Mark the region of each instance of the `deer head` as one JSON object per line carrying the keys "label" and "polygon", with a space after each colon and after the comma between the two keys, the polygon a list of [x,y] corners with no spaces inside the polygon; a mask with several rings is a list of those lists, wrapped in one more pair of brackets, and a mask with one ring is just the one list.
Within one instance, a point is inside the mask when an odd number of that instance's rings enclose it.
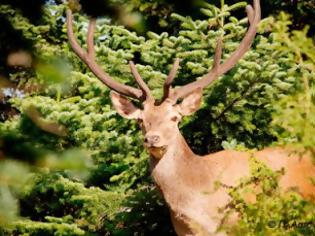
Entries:
{"label": "deer head", "polygon": [[[145,146],[154,157],[160,158],[174,140],[181,136],[178,128],[178,124],[182,117],[192,114],[199,108],[202,98],[202,90],[223,74],[230,70],[246,52],[250,47],[255,36],[257,27],[260,20],[260,5],[259,0],[254,0],[254,8],[248,4],[246,9],[250,26],[245,36],[241,42],[237,50],[227,59],[221,64],[223,37],[218,38],[212,69],[200,79],[184,86],[172,89],[171,85],[176,75],[179,66],[180,60],[176,59],[174,64],[164,84],[164,94],[161,101],[156,101],[153,97],[149,88],[139,74],[133,62],[129,62],[131,71],[140,89],[138,89],[116,82],[106,73],[100,67],[95,60],[94,54],[93,36],[96,22],[94,18],[90,19],[87,37],[87,51],[83,50],[79,45],[74,35],[72,27],[72,14],[70,10],[67,11],[67,21],[68,37],[71,45],[74,51],[78,56],[105,85],[112,89],[111,96],[112,103],[119,114],[128,119],[136,119],[139,123],[143,131]],[[137,108],[128,97],[142,101],[142,108]],[[176,102],[181,99],[180,103]]]}
{"label": "deer head", "polygon": [[115,92],[111,92],[111,99],[114,106],[118,113],[125,118],[130,119],[136,119],[142,130],[144,135],[144,145],[153,157],[157,158],[161,158],[170,144],[174,144],[181,135],[178,128],[178,124],[183,116],[190,115],[198,109],[201,102],[202,94],[202,89],[198,87],[187,96],[183,100],[180,104],[177,104],[172,100],[168,98],[161,103],[157,104],[153,100],[149,99],[143,102],[143,106],[142,109],[138,108],[126,97]]}

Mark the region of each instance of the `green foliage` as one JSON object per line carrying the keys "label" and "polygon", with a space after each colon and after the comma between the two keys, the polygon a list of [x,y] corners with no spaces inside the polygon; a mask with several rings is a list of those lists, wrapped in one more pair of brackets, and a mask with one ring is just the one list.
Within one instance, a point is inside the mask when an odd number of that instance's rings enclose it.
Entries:
{"label": "green foliage", "polygon": [[1,226],[5,226],[10,222],[16,220],[19,214],[19,208],[18,210],[17,200],[12,196],[12,192],[6,187],[1,187],[0,190],[0,207],[1,205],[0,214],[0,233],[1,231]]}
{"label": "green foliage", "polygon": [[310,20],[315,13],[315,2],[312,0],[295,1],[285,0],[273,0],[271,1],[266,1],[265,6],[267,11],[274,14],[278,14],[280,11],[284,11],[291,15],[292,15],[292,24],[291,28],[300,29],[304,28],[307,24],[311,26],[311,30],[310,34],[314,37],[315,29],[314,21]]}
{"label": "green foliage", "polygon": [[141,235],[174,235],[169,218],[169,214],[164,202],[158,195],[154,187],[150,186],[140,188],[127,194],[104,191],[95,187],[86,188],[83,184],[64,177],[60,174],[49,174],[37,175],[31,185],[20,195],[21,215],[31,219],[14,221],[5,227],[5,233],[12,234],[19,234],[28,233],[32,235],[41,235],[42,232],[46,235],[67,235],[72,231],[71,235],[131,235],[137,232]]}
{"label": "green foliage", "polygon": [[43,222],[39,222],[27,220],[23,220],[25,221],[18,221],[14,223],[11,227],[4,231],[4,234],[10,235],[37,236],[41,235],[54,236],[74,236],[85,235],[85,232],[77,227],[77,225],[73,224],[63,223],[59,222],[53,223]]}
{"label": "green foliage", "polygon": [[122,211],[118,212],[114,220],[105,224],[105,225],[111,233],[111,235],[134,235],[136,234],[145,236],[146,235],[167,235],[169,236],[176,235],[171,224],[170,219],[169,212],[164,201],[158,193],[154,186],[149,185],[147,186],[143,186],[136,190],[124,200],[123,205]]}
{"label": "green foliage", "polygon": [[31,216],[31,220],[55,223],[63,222],[73,224],[87,232],[97,232],[104,235],[105,228],[103,226],[105,220],[111,220],[120,207],[124,194],[103,191],[96,187],[87,188],[81,183],[70,180],[58,174],[38,175],[32,186],[20,196],[21,212],[22,216]]}
{"label": "green foliage", "polygon": [[125,4],[127,9],[132,12],[141,14],[145,21],[143,22],[148,30],[154,30],[155,32],[160,31],[164,31],[171,28],[172,23],[170,23],[170,17],[173,12],[185,15],[189,14],[193,14],[200,15],[199,8],[203,2],[199,0],[167,0],[169,1],[163,0],[153,0],[149,1],[141,0],[134,0],[130,1],[122,0],[112,0],[113,3],[121,3]]}
{"label": "green foliage", "polygon": [[[196,18],[201,18],[202,14],[197,10],[205,3],[209,3],[213,5],[218,5],[221,3],[226,4],[226,6],[230,6],[234,4],[239,4],[239,0],[225,0],[197,1],[187,0],[183,1],[173,0],[169,1],[161,0],[152,0],[148,1],[138,0],[127,1],[123,0],[111,0],[114,2],[118,2],[127,4],[132,9],[140,12],[149,20],[148,25],[151,29],[156,29],[157,22],[161,28],[168,31],[173,25],[169,20],[171,14],[175,12],[185,16],[188,15],[193,16]],[[314,35],[315,31],[315,25],[311,17],[315,14],[315,4],[313,0],[294,1],[290,0],[265,0],[261,1],[263,18],[272,15],[277,16],[282,10],[293,16],[292,17],[292,24],[289,28],[300,30],[309,24],[311,27],[310,35]],[[238,15],[243,14],[243,11],[240,11],[235,14]],[[248,4],[252,4],[252,1],[246,1]],[[150,24],[150,21],[153,21],[156,25]],[[203,14],[208,11],[202,10]]]}
{"label": "green foliage", "polygon": [[315,130],[315,123],[314,119],[315,115],[314,85],[315,71],[315,47],[311,39],[307,38],[308,28],[307,26],[303,31],[289,31],[289,27],[291,23],[289,16],[281,12],[280,16],[281,20],[277,24],[273,24],[272,18],[270,23],[274,29],[274,36],[280,46],[280,50],[285,53],[293,53],[294,59],[296,63],[295,69],[299,75],[300,85],[296,90],[293,95],[289,96],[288,95],[284,96],[278,101],[274,102],[273,124],[276,128],[279,139],[284,144],[288,144],[299,150],[314,153],[314,147],[315,141],[312,134]]}
{"label": "green foliage", "polygon": [[[243,179],[239,185],[230,191],[230,195],[233,199],[229,205],[231,208],[228,210],[227,217],[233,212],[237,212],[240,216],[240,220],[237,226],[229,229],[234,235],[244,235],[248,236],[265,235],[314,235],[315,231],[314,219],[315,213],[315,204],[302,198],[299,194],[293,191],[282,193],[278,185],[278,180],[284,174],[280,172],[275,173],[265,165],[257,160],[253,157],[251,161],[251,176]],[[244,195],[255,192],[256,196],[255,202],[244,201]],[[222,227],[230,227],[225,225]]]}
{"label": "green foliage", "polygon": [[[273,109],[270,103],[277,100],[286,94],[292,94],[296,87],[301,82],[295,79],[300,76],[294,68],[296,64],[293,58],[293,53],[284,53],[280,50],[277,42],[271,33],[268,38],[261,36],[257,38],[252,50],[246,54],[244,58],[228,73],[225,76],[206,91],[205,106],[197,112],[196,116],[190,121],[184,124],[183,128],[184,134],[195,151],[204,154],[220,149],[222,143],[237,140],[239,144],[249,147],[256,147],[261,148],[269,144],[276,139],[268,124],[272,120],[271,113]],[[233,23],[227,23],[224,28],[228,33],[227,37],[241,37],[238,32],[243,32],[241,28],[233,27]],[[225,46],[227,52],[234,51],[237,46],[234,42],[230,44],[226,41]],[[261,28],[261,32],[268,30],[263,21]]]}

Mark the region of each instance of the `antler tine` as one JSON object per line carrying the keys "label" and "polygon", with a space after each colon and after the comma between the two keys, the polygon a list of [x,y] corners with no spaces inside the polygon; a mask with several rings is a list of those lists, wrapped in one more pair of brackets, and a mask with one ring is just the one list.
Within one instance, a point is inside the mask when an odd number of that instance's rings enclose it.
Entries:
{"label": "antler tine", "polygon": [[246,8],[246,10],[248,18],[249,23],[252,24],[255,16],[254,10],[251,5],[247,5]]}
{"label": "antler tine", "polygon": [[222,56],[223,37],[221,35],[217,41],[217,45],[215,51],[214,61],[212,69],[214,72],[218,73],[218,68],[219,70],[220,63]]}
{"label": "antler tine", "polygon": [[130,61],[129,63],[131,70],[132,73],[137,83],[142,91],[144,96],[143,99],[150,100],[154,100],[154,99],[149,88],[145,82],[144,82],[139,73],[133,61]]}
{"label": "antler tine", "polygon": [[210,83],[217,78],[217,74],[219,73],[220,63],[222,55],[222,51],[223,39],[222,37],[219,37],[215,51],[215,53],[213,65],[211,70],[207,75],[211,78],[210,82],[207,80],[201,79],[192,83],[190,83],[182,87],[176,89],[170,96],[170,98],[174,101],[175,101],[179,98],[183,97],[187,95],[195,89],[199,87],[199,88],[203,88],[207,86]]}
{"label": "antler tine", "polygon": [[105,72],[103,70],[96,62],[94,58],[94,48],[93,37],[96,21],[95,23],[95,19],[91,19],[89,24],[87,40],[88,51],[86,52],[79,45],[73,31],[72,23],[73,19],[72,12],[69,8],[67,11],[67,33],[70,44],[73,50],[80,59],[87,65],[94,75],[102,81],[106,86],[115,91],[123,95],[137,99],[142,100],[143,98],[143,93],[141,90],[131,87],[127,85],[121,84],[114,80]]}
{"label": "antler tine", "polygon": [[226,60],[222,65],[220,69],[220,74],[222,74],[226,72],[232,68],[244,54],[248,51],[251,46],[254,39],[257,31],[257,27],[259,23],[261,18],[261,14],[260,1],[258,0],[254,0],[254,15],[253,17],[249,16],[249,21],[252,21],[248,30],[245,36],[240,44],[238,48],[231,56],[231,57]]}
{"label": "antler tine", "polygon": [[[209,73],[205,75],[199,80],[193,82],[184,86],[175,89],[171,96],[173,100],[177,100],[179,98],[184,97],[190,93],[195,89],[199,87],[200,88],[204,88],[220,76],[230,70],[242,57],[246,53],[250,47],[255,37],[258,25],[260,21],[261,16],[260,1],[258,0],[254,0],[254,11],[251,6],[247,6],[246,10],[248,15],[250,26],[246,34],[240,44],[238,48],[223,64],[219,64],[215,65],[216,63],[220,63],[215,59],[214,66]],[[215,58],[219,58],[219,48],[222,47],[218,45],[216,51]]]}
{"label": "antler tine", "polygon": [[95,58],[94,40],[94,33],[96,25],[96,20],[95,18],[91,18],[89,22],[87,37],[87,52],[88,56],[94,60]]}
{"label": "antler tine", "polygon": [[79,45],[77,41],[75,36],[74,36],[72,24],[73,19],[72,12],[69,8],[66,13],[67,17],[66,19],[67,27],[67,34],[69,42],[73,50],[81,60],[85,60],[85,52]]}
{"label": "antler tine", "polygon": [[171,70],[164,84],[164,90],[163,95],[162,102],[170,96],[170,88],[172,83],[175,78],[179,67],[180,59],[178,58],[176,58]]}

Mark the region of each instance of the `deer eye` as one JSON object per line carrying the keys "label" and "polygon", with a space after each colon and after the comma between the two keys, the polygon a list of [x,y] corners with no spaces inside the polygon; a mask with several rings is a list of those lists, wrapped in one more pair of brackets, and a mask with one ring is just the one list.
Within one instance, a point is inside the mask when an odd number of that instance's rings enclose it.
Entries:
{"label": "deer eye", "polygon": [[178,117],[177,116],[173,116],[171,119],[171,121],[175,121],[174,122],[178,121]]}

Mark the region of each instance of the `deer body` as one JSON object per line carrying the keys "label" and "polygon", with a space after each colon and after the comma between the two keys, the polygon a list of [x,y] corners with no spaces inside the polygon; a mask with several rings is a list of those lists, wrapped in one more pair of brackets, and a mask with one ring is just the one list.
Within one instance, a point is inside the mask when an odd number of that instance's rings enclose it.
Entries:
{"label": "deer body", "polygon": [[[181,143],[183,138],[181,136],[180,143],[175,143],[164,155],[160,160],[156,160],[155,157],[151,156],[153,164],[152,171],[152,175],[170,208],[173,224],[178,235],[198,235],[188,226],[193,225],[198,226],[198,231],[204,233],[201,235],[226,235],[217,231],[224,217],[224,212],[219,212],[219,209],[224,209],[229,203],[231,199],[225,186],[234,187],[238,185],[241,178],[250,176],[249,169],[249,159],[253,157],[250,153],[228,150],[219,152],[205,156],[198,156],[192,153],[186,143]],[[290,152],[280,148],[268,148],[253,154],[257,159],[263,162],[275,171],[279,171],[284,167],[285,173],[281,178],[279,184],[284,191],[295,187],[305,198],[315,198],[315,187],[310,179],[315,177],[315,167],[309,157],[290,156]],[[218,188],[216,184],[221,182],[222,186]]]}
{"label": "deer body", "polygon": [[[226,188],[236,186],[243,177],[249,176],[250,172],[249,163],[252,153],[232,151],[222,151],[202,157],[194,154],[189,147],[178,129],[178,124],[183,116],[191,115],[199,108],[202,98],[203,89],[234,66],[250,47],[255,37],[257,26],[260,20],[260,0],[254,0],[254,8],[248,5],[246,9],[250,26],[238,48],[228,59],[221,63],[223,37],[219,37],[214,57],[212,69],[200,79],[184,86],[171,89],[171,84],[175,77],[179,64],[179,59],[176,59],[172,69],[164,84],[164,94],[161,101],[156,101],[152,95],[150,90],[139,74],[134,64],[130,62],[131,71],[140,89],[116,82],[98,65],[94,58],[93,35],[96,22],[94,18],[90,20],[87,37],[87,51],[80,47],[74,35],[72,27],[72,15],[71,10],[67,10],[67,25],[69,42],[77,55],[105,85],[112,89],[111,96],[112,103],[119,114],[125,118],[137,120],[144,134],[144,145],[150,154],[152,166],[151,166],[153,178],[170,208],[172,221],[178,236],[199,235],[226,235],[218,230],[224,214],[218,209],[226,207],[231,199]],[[293,187],[298,189],[303,197],[315,199],[315,188],[310,179],[315,177],[315,167],[309,157],[289,156],[290,152],[281,148],[275,149],[269,148],[255,153],[254,156],[272,169],[277,170],[284,168],[285,173],[280,180],[280,186],[284,191]],[[142,108],[137,108],[127,97],[142,101]],[[198,234],[194,230],[194,225],[198,227]],[[235,222],[237,217],[230,220]],[[178,103],[179,98],[183,100]],[[221,184],[218,188],[217,183]]]}
{"label": "deer body", "polygon": [[[283,169],[285,174],[280,178],[279,184],[283,191],[293,188],[298,190],[301,195],[310,199],[315,199],[315,186],[312,182],[312,178],[315,178],[315,166],[309,156],[290,155],[291,151],[281,148],[267,148],[255,153],[227,150],[204,156],[199,156],[193,153],[178,129],[178,124],[182,115],[188,115],[196,111],[199,107],[202,95],[202,91],[198,89],[185,97],[181,104],[174,105],[170,99],[159,105],[155,105],[152,101],[145,102],[142,110],[135,107],[124,97],[112,92],[112,102],[119,114],[127,118],[136,118],[145,136],[145,141],[144,145],[150,154],[152,176],[170,208],[174,227],[179,236],[198,235],[191,226],[192,225],[198,228],[198,232],[202,232],[200,236],[217,235],[225,235],[224,232],[218,232],[219,228],[225,214],[218,209],[224,209],[229,203],[231,199],[228,193],[228,188],[237,186],[242,178],[250,176],[250,158],[256,158],[275,171]],[[248,198],[255,198],[255,195]]]}

